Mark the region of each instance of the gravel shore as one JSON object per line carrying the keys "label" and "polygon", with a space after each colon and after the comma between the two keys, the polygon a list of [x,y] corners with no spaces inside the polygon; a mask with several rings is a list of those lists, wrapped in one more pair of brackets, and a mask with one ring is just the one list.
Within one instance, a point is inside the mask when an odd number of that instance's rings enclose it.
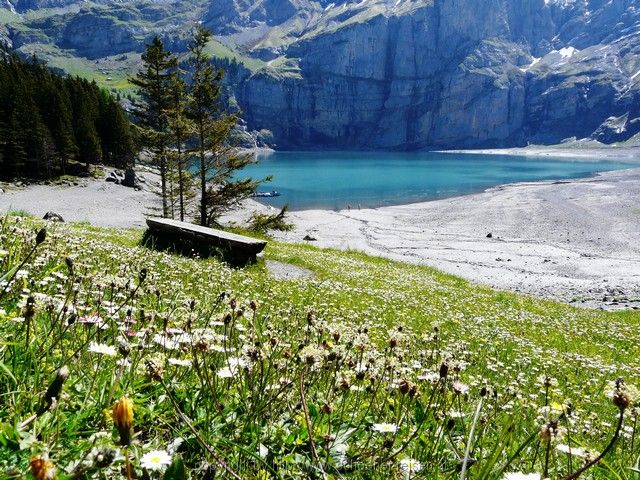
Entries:
{"label": "gravel shore", "polygon": [[[431,266],[480,284],[554,299],[580,306],[609,309],[640,309],[640,168],[602,174],[581,180],[513,184],[497,187],[478,194],[410,205],[346,211],[311,210],[291,213],[290,220],[297,227],[291,232],[275,234],[278,239],[300,243],[310,236],[318,246],[360,250],[375,255]],[[38,216],[50,211],[60,214],[68,221],[84,221],[107,227],[144,227],[146,215],[158,213],[159,199],[153,191],[158,179],[152,171],[140,172],[145,181],[143,190],[138,191],[99,179],[83,179],[65,182],[61,185],[0,186],[0,211],[24,210]],[[239,211],[224,218],[227,222],[242,223],[256,210],[264,212],[269,208],[248,200]]]}
{"label": "gravel shore", "polygon": [[346,211],[303,211],[290,214],[297,230],[277,236],[288,241],[300,241],[306,236],[313,238],[318,246],[361,250],[371,254],[427,265],[481,284],[558,300],[580,306],[607,309],[640,308],[640,168],[606,173],[582,180],[514,184],[497,187],[478,194],[410,205]]}

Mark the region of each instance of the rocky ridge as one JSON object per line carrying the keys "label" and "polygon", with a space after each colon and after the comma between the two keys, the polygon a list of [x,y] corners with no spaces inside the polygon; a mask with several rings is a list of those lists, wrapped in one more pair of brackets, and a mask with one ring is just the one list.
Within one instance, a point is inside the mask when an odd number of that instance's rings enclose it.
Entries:
{"label": "rocky ridge", "polygon": [[[0,26],[14,47],[27,53],[33,45],[47,45],[82,58],[95,59],[127,52],[140,52],[151,35],[159,32],[174,50],[183,52],[190,23],[201,21],[215,32],[222,48],[214,52],[246,64],[230,77],[231,94],[243,112],[249,131],[272,131],[274,144],[282,148],[310,147],[407,149],[430,148],[481,148],[525,145],[529,143],[557,143],[569,137],[592,138],[605,143],[624,141],[640,132],[640,7],[635,0],[317,0],[226,0],[185,2],[136,0],[126,3],[107,0],[100,2],[77,2],[73,0],[4,0],[4,8],[21,21]],[[51,15],[28,14],[48,7]]]}

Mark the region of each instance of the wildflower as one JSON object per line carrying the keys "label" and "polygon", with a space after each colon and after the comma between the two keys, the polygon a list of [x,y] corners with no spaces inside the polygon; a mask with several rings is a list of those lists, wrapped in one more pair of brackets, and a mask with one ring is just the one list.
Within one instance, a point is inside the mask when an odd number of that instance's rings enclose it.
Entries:
{"label": "wildflower", "polygon": [[400,466],[403,471],[408,475],[410,475],[419,472],[422,468],[422,464],[418,461],[414,459],[410,458],[405,458],[400,461]]}
{"label": "wildflower", "polygon": [[88,349],[89,352],[96,353],[109,356],[115,356],[117,352],[116,348],[113,346],[98,343],[94,342],[90,342]]}
{"label": "wildflower", "polygon": [[53,464],[48,460],[40,456],[30,459],[30,466],[33,477],[37,480],[50,480],[55,478],[55,468]]}
{"label": "wildflower", "polygon": [[456,380],[452,382],[452,387],[455,393],[458,394],[465,394],[469,391],[469,386],[457,380]]}
{"label": "wildflower", "polygon": [[529,473],[529,474],[518,472],[513,472],[511,473],[506,473],[503,480],[541,480],[541,475],[537,473]]}
{"label": "wildflower", "polygon": [[169,364],[177,366],[189,367],[192,365],[191,361],[182,359],[170,358],[169,357],[168,362]]}
{"label": "wildflower", "polygon": [[269,453],[269,449],[261,443],[259,444],[258,453],[259,457],[263,459],[267,457]]}
{"label": "wildflower", "polygon": [[227,367],[223,367],[217,371],[217,376],[220,378],[231,378],[235,376],[235,373],[231,368]]}
{"label": "wildflower", "polygon": [[395,433],[397,430],[397,425],[392,423],[378,423],[373,425],[373,430],[380,433]]}
{"label": "wildflower", "polygon": [[167,451],[163,450],[155,450],[147,453],[143,455],[140,461],[142,467],[149,470],[163,470],[167,466],[171,464],[171,457]]}
{"label": "wildflower", "polygon": [[123,397],[113,405],[113,418],[114,424],[120,436],[120,442],[122,446],[126,446],[130,445],[132,433],[134,416],[133,409],[133,402],[127,397]]}
{"label": "wildflower", "polygon": [[556,449],[560,452],[565,453],[573,456],[583,458],[587,458],[592,456],[591,452],[581,448],[575,447],[571,447],[565,444],[557,444]]}

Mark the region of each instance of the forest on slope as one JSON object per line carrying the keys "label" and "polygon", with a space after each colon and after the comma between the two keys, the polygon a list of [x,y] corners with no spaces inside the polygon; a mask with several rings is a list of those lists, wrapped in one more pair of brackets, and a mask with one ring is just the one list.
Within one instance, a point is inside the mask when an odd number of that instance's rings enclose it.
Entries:
{"label": "forest on slope", "polygon": [[89,165],[106,164],[122,168],[130,166],[137,151],[135,132],[124,110],[115,97],[94,83],[82,78],[58,75],[34,58],[30,61],[25,61],[12,54],[6,54],[0,61],[0,178],[7,179],[22,177],[48,179],[62,175],[87,173]]}

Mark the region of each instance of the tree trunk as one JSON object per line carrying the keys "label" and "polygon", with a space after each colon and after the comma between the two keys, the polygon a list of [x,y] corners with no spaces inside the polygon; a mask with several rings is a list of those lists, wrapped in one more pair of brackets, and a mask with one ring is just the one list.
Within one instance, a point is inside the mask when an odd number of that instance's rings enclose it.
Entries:
{"label": "tree trunk", "polygon": [[207,210],[206,187],[206,164],[204,144],[204,127],[201,122],[199,127],[200,167],[201,198],[200,211],[200,224],[203,226],[207,226]]}
{"label": "tree trunk", "polygon": [[160,164],[161,186],[162,205],[163,211],[163,217],[168,219],[169,209],[168,211],[167,192],[167,165],[165,156],[163,151],[160,155]]}
{"label": "tree trunk", "polygon": [[178,181],[179,197],[179,201],[180,221],[184,221],[185,214],[184,201],[184,184],[183,167],[183,163],[181,147],[181,143],[182,142],[178,141]]}

